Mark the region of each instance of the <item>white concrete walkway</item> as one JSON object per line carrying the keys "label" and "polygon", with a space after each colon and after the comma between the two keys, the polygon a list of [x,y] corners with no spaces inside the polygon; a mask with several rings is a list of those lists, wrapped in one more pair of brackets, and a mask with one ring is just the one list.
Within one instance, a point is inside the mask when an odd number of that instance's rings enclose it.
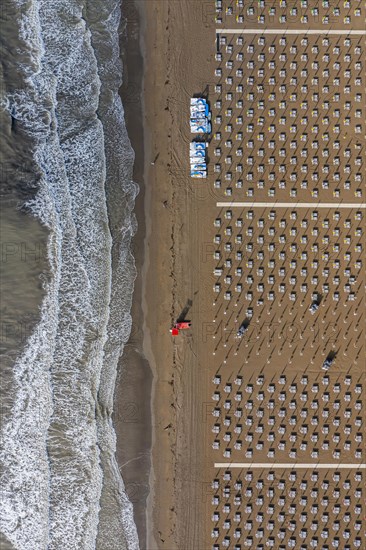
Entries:
{"label": "white concrete walkway", "polygon": [[257,468],[266,469],[366,469],[366,463],[357,464],[353,463],[348,464],[344,463],[214,463],[214,468],[239,469],[253,469]]}
{"label": "white concrete walkway", "polygon": [[347,209],[366,209],[366,203],[316,203],[312,202],[308,203],[284,202],[217,202],[216,205],[218,207],[229,207],[252,208],[311,208],[318,209],[322,208]]}
{"label": "white concrete walkway", "polygon": [[365,35],[366,37],[366,30],[356,30],[348,29],[350,30],[341,29],[343,30],[329,29],[263,29],[257,28],[259,29],[216,29],[216,34],[265,34],[296,35],[300,34],[313,35],[356,35],[360,36]]}

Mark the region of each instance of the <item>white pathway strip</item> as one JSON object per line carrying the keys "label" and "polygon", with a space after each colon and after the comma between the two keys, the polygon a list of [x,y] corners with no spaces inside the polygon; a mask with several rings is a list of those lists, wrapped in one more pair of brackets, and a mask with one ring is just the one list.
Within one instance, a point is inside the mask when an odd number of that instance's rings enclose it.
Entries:
{"label": "white pathway strip", "polygon": [[221,468],[232,469],[236,468],[245,469],[253,469],[257,468],[266,469],[338,469],[366,469],[366,463],[362,463],[358,464],[352,463],[348,464],[344,463],[278,463],[214,463],[214,468]]}
{"label": "white pathway strip", "polygon": [[343,30],[331,29],[265,29],[261,29],[216,29],[216,34],[258,34],[291,35],[305,34],[310,35],[357,35],[359,36],[366,35],[366,30],[358,30],[352,29],[348,30],[342,29]]}
{"label": "white pathway strip", "polygon": [[229,207],[252,208],[312,208],[317,209],[321,208],[348,209],[366,209],[366,203],[302,203],[269,202],[217,202],[216,205],[218,207]]}

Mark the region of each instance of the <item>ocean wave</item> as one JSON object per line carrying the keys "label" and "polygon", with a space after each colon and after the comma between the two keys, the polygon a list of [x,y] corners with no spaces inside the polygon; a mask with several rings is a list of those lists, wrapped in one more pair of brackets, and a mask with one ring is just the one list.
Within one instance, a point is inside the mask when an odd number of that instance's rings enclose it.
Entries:
{"label": "ocean wave", "polygon": [[[105,495],[112,492],[118,496],[109,519],[108,548],[120,548],[123,539],[128,550],[138,549],[138,542],[131,504],[128,500],[115,459],[116,440],[110,416],[113,409],[113,396],[118,360],[131,328],[130,310],[135,272],[134,261],[130,252],[130,242],[136,228],[132,209],[138,188],[132,181],[133,154],[124,125],[123,108],[117,93],[121,75],[118,47],[119,6],[117,2],[103,4],[103,20],[98,22],[98,39],[93,40],[93,23],[89,25],[81,3],[64,2],[28,2],[20,7],[19,35],[25,43],[29,41],[28,64],[22,54],[19,67],[24,77],[24,86],[7,94],[6,108],[36,144],[34,159],[41,175],[38,194],[27,206],[49,230],[48,257],[50,272],[41,309],[41,319],[14,367],[15,396],[13,409],[3,428],[3,460],[5,467],[1,529],[15,548],[30,550],[106,548],[105,529],[100,508],[109,504]],[[108,44],[107,54],[97,50],[98,40]]]}

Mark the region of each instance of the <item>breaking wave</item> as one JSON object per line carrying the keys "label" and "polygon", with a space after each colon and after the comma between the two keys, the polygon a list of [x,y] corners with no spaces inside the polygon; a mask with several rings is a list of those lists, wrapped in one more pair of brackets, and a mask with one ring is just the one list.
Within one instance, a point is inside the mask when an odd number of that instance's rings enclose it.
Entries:
{"label": "breaking wave", "polygon": [[[111,419],[118,359],[128,338],[131,325],[130,311],[135,270],[129,244],[137,226],[132,210],[138,189],[132,180],[133,153],[125,128],[123,108],[118,93],[122,75],[118,46],[119,1],[94,2],[92,9],[77,0],[18,0],[11,8],[16,10],[17,33],[14,60],[19,76],[19,87],[5,86],[3,107],[33,143],[32,158],[39,172],[38,193],[26,205],[49,231],[47,250],[49,274],[44,284],[45,296],[41,308],[41,319],[13,368],[13,402],[2,427],[3,461],[1,530],[14,548],[27,550],[56,549],[139,549],[132,511],[115,459],[116,438]],[[110,514],[102,513],[104,507],[110,507]]]}

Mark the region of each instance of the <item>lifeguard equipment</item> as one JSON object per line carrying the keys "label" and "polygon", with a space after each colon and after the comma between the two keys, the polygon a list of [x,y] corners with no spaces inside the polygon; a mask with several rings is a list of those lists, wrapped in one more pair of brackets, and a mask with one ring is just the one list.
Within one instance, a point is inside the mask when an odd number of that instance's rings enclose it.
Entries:
{"label": "lifeguard equipment", "polygon": [[180,322],[176,322],[170,330],[172,336],[177,336],[179,335],[179,331],[189,329],[191,326],[191,322],[189,321],[182,321]]}

